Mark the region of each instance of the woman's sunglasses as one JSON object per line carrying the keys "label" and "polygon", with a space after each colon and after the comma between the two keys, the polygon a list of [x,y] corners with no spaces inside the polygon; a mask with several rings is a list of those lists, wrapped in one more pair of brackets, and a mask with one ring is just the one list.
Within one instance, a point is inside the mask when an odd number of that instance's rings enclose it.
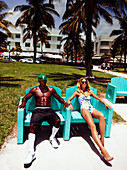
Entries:
{"label": "woman's sunglasses", "polygon": [[82,81],[82,84],[86,84],[86,81]]}

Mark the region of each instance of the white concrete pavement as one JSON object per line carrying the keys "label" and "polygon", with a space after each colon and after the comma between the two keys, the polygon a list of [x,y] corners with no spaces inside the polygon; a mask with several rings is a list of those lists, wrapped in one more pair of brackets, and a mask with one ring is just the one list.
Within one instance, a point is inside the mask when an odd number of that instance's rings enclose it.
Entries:
{"label": "white concrete pavement", "polygon": [[109,70],[110,71],[106,70],[102,70],[100,67],[96,66],[93,66],[93,70],[103,72],[117,76],[125,78],[127,78],[127,74],[116,72]]}
{"label": "white concrete pavement", "polygon": [[[70,170],[85,170],[83,169],[92,170],[109,170],[107,169],[114,170],[127,170],[127,161],[126,157],[127,149],[127,126],[126,122],[121,124],[112,124],[111,134],[110,138],[105,138],[105,147],[114,158],[115,159],[108,163],[101,158],[99,149],[98,148],[91,137],[89,130],[86,125],[82,126],[78,125],[74,126],[71,131],[71,137],[69,141],[64,141],[62,137],[58,137],[59,142],[60,140],[60,145],[58,149],[53,149],[48,140],[48,134],[46,134],[46,129],[42,128],[39,133],[40,133],[38,139],[39,141],[36,147],[36,159],[33,163],[28,169],[33,170]],[[18,145],[16,143],[16,137],[14,138],[10,138],[7,142],[4,149],[0,153],[0,164],[1,170],[25,170],[23,163],[27,154],[28,148],[28,140],[26,140],[24,144]]]}

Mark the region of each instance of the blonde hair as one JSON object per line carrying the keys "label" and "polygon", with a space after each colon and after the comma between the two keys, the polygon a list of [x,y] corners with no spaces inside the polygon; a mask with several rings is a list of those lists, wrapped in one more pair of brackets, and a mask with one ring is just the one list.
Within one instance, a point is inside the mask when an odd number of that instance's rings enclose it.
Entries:
{"label": "blonde hair", "polygon": [[81,83],[82,85],[82,80],[86,79],[84,80],[86,80],[86,85],[85,90],[89,92],[91,91],[90,88],[89,82],[87,78],[83,77],[79,79],[77,83],[77,87],[76,91],[79,93],[85,94],[82,89]]}

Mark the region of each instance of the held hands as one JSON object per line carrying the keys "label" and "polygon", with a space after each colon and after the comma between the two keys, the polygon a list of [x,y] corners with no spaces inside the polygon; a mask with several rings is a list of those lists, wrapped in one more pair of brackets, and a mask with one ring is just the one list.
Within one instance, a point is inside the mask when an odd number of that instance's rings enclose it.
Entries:
{"label": "held hands", "polygon": [[73,108],[73,105],[71,104],[69,104],[69,108],[72,112]]}
{"label": "held hands", "polygon": [[25,104],[22,103],[22,104],[17,107],[19,108],[25,108],[26,107]]}
{"label": "held hands", "polygon": [[63,104],[65,109],[66,107],[67,109],[68,105],[64,100],[64,102]]}

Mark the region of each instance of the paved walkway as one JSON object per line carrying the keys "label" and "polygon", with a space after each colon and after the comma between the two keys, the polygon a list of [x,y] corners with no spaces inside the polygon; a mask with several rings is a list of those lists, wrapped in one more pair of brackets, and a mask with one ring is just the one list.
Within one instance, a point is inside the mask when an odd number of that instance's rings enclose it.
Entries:
{"label": "paved walkway", "polygon": [[[62,137],[57,138],[60,142],[60,147],[57,149],[53,149],[48,140],[48,135],[46,132],[49,130],[43,127],[39,132],[36,149],[36,159],[33,163],[28,169],[31,170],[85,170],[83,169],[90,170],[127,170],[127,160],[126,156],[127,150],[127,124],[112,124],[111,134],[110,138],[105,138],[105,146],[109,152],[115,159],[109,163],[102,159],[98,148],[94,142],[86,125],[82,126],[73,126],[71,130],[71,139],[68,141],[63,141]],[[24,162],[28,149],[28,140],[26,140],[24,144],[20,145],[16,145],[16,137],[14,138],[10,138],[7,142],[4,150],[0,152],[0,166],[2,170],[24,170],[23,162]]]}
{"label": "paved walkway", "polygon": [[[113,108],[114,111],[120,115],[123,119],[127,121],[127,102],[125,103],[119,103],[113,104],[107,100],[105,98],[105,101],[109,103]],[[111,71],[109,70],[110,71],[104,70],[103,70],[97,66],[93,66],[93,70],[94,70],[98,71],[103,72],[117,76],[125,78],[127,78],[127,74],[120,73]]]}
{"label": "paved walkway", "polygon": [[117,72],[112,71],[108,70],[110,71],[104,70],[103,70],[97,66],[93,66],[93,70],[103,72],[114,75],[125,78],[127,78],[127,74],[125,74]]}

